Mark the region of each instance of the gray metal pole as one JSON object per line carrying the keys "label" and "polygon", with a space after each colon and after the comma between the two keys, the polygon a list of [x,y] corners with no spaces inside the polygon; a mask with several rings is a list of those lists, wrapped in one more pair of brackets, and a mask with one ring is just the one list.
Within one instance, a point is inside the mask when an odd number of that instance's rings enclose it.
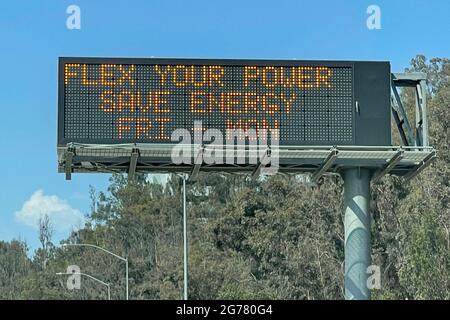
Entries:
{"label": "gray metal pole", "polygon": [[188,300],[188,253],[187,232],[187,224],[186,203],[186,177],[187,176],[183,175],[183,230],[184,252],[184,300]]}
{"label": "gray metal pole", "polygon": [[125,261],[126,263],[126,300],[129,300],[129,281],[128,264],[128,256]]}
{"label": "gray metal pole", "polygon": [[343,175],[344,181],[345,207],[345,219],[344,223],[345,235],[345,298],[348,300],[370,300],[370,291],[367,285],[368,274],[367,269],[371,263],[371,217],[369,212],[370,196],[370,182],[371,174],[370,170],[361,168],[352,168],[344,171]]}

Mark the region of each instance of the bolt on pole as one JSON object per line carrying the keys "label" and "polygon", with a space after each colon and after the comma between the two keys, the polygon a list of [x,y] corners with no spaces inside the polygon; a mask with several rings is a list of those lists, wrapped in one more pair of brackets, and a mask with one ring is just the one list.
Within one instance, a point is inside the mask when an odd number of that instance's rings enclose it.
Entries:
{"label": "bolt on pole", "polygon": [[343,172],[344,184],[345,210],[345,219],[344,223],[345,235],[345,296],[346,300],[370,300],[370,291],[367,284],[368,276],[367,269],[371,264],[371,218],[369,210],[370,200],[370,188],[371,170],[362,168],[347,169]]}

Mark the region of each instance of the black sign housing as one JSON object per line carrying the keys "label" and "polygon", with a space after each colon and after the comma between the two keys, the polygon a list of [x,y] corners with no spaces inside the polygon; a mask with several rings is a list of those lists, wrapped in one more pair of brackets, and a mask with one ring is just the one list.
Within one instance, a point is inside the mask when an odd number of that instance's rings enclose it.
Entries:
{"label": "black sign housing", "polygon": [[257,133],[278,129],[280,146],[324,145],[391,146],[390,90],[390,64],[386,62],[265,60],[118,58],[71,58],[59,59],[58,146],[64,146],[70,143],[102,144],[143,143],[178,143],[170,138],[175,129],[186,129],[193,133],[195,121],[201,121],[203,133],[208,129],[217,129],[225,135],[226,129],[255,129]]}

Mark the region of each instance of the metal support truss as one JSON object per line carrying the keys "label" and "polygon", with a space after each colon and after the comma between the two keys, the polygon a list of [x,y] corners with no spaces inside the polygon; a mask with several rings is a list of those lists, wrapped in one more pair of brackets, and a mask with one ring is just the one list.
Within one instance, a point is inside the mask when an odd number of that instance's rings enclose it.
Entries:
{"label": "metal support truss", "polygon": [[65,179],[67,180],[71,180],[72,169],[73,159],[75,153],[73,148],[69,147],[67,151],[65,162]]}
{"label": "metal support truss", "polygon": [[434,149],[429,155],[416,166],[414,170],[410,171],[404,178],[408,181],[415,177],[429,165],[431,164],[434,159],[435,161],[436,156],[436,152]]}
{"label": "metal support truss", "polygon": [[[427,101],[426,74],[422,73],[393,73],[391,76],[391,86],[394,97],[392,104],[392,113],[401,137],[403,145],[408,146],[429,146],[428,136],[427,109]],[[401,87],[405,87],[414,88],[415,92],[415,111],[415,126],[414,131],[409,121],[407,113],[401,100],[398,90]]]}
{"label": "metal support truss", "polygon": [[389,159],[384,167],[380,169],[375,172],[372,178],[372,182],[375,183],[380,180],[383,176],[389,173],[403,158],[404,154],[404,149],[399,149],[396,154]]}
{"label": "metal support truss", "polygon": [[[142,173],[161,172],[183,172],[193,175],[200,170],[207,172],[215,171],[240,173],[245,174],[251,172],[255,179],[261,174],[261,170],[267,162],[263,160],[264,154],[262,154],[259,163],[231,164],[224,162],[207,163],[199,162],[201,155],[196,148],[189,163],[179,164],[174,164],[171,159],[173,145],[134,145],[136,144],[111,146],[74,144],[70,146],[58,148],[59,165],[58,170],[63,173],[84,172],[130,172]],[[279,165],[279,171],[288,174],[309,173],[317,178],[326,173],[326,172],[336,174],[344,168],[359,167],[369,168],[380,175],[389,174],[405,176],[410,172],[417,170],[429,154],[435,150],[431,147],[381,146],[284,146],[279,148],[278,155],[280,160]],[[214,146],[223,155],[228,150],[226,146]],[[138,158],[135,166],[134,162],[135,156],[131,155],[138,150]],[[270,149],[266,149],[265,157],[270,156]],[[403,150],[403,158],[399,158],[399,150]],[[201,150],[209,150],[206,144]]]}
{"label": "metal support truss", "polygon": [[333,147],[330,152],[328,156],[326,157],[324,161],[320,166],[313,174],[311,178],[311,181],[315,183],[319,180],[322,175],[332,166],[336,159],[338,155],[339,151],[334,147]]}
{"label": "metal support truss", "polygon": [[258,164],[256,168],[253,171],[251,175],[251,179],[252,181],[256,181],[259,177],[261,175],[261,171],[262,169],[265,165],[266,158],[269,156],[270,150],[271,149],[266,149],[262,157],[258,162]]}
{"label": "metal support truss", "polygon": [[201,167],[203,160],[204,147],[200,147],[194,157],[194,166],[192,170],[190,175],[189,180],[194,181],[195,181],[197,177]]}
{"label": "metal support truss", "polygon": [[139,155],[139,149],[134,148],[131,153],[129,168],[128,173],[128,177],[129,181],[130,181],[134,180],[137,166],[137,163]]}

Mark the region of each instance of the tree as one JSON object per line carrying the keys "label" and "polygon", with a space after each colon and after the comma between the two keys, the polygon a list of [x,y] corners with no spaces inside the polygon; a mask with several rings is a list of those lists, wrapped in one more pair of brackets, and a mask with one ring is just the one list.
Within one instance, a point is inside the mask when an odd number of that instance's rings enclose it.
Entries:
{"label": "tree", "polygon": [[55,248],[51,240],[54,232],[54,230],[48,215],[44,215],[38,220],[39,232],[39,240],[41,244],[41,248],[37,253],[38,259],[40,259],[42,263],[42,270],[45,270],[49,259],[51,258],[52,250]]}

